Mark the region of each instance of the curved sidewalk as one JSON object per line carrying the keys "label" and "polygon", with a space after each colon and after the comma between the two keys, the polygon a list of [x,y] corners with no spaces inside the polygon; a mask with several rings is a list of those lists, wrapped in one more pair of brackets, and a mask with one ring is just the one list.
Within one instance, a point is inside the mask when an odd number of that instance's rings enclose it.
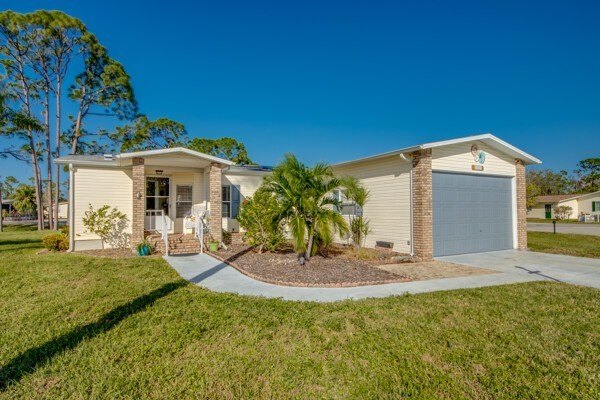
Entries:
{"label": "curved sidewalk", "polygon": [[348,299],[357,299],[383,297],[447,290],[482,287],[540,280],[545,280],[539,276],[505,273],[499,273],[452,278],[368,286],[336,288],[324,288],[290,287],[271,284],[256,280],[245,275],[234,268],[206,254],[180,256],[168,256],[164,258],[183,278],[198,285],[216,292],[224,292],[272,298],[280,298],[285,300],[330,302]]}

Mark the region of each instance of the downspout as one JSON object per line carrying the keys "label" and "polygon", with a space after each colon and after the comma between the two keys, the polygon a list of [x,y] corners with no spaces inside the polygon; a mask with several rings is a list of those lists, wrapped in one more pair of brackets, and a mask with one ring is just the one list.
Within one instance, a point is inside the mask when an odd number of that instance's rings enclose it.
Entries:
{"label": "downspout", "polygon": [[402,153],[400,153],[400,158],[405,161],[410,163],[409,182],[410,210],[410,257],[414,256],[414,241],[413,230],[414,232],[413,225],[413,167],[412,158],[408,158]]}
{"label": "downspout", "polygon": [[73,164],[69,164],[69,190],[68,213],[69,239],[69,247],[68,252],[74,252],[74,200],[75,196],[74,191],[74,169]]}

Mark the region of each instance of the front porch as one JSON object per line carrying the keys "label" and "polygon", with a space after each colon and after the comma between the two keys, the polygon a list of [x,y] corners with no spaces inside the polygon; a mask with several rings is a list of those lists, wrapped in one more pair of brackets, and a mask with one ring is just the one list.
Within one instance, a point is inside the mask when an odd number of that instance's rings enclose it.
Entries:
{"label": "front porch", "polygon": [[[202,226],[202,234],[209,235],[217,241],[222,242],[222,170],[231,162],[182,148],[132,153],[133,200],[131,245],[133,249],[145,239],[153,241],[157,249],[165,254],[200,253],[200,239],[199,226]],[[201,215],[203,224],[196,222]]]}

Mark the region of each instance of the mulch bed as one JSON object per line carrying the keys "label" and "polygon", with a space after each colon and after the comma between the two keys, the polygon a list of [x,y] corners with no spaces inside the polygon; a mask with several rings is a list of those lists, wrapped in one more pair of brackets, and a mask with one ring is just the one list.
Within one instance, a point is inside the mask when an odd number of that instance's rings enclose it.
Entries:
{"label": "mulch bed", "polygon": [[253,248],[246,245],[230,245],[227,250],[221,249],[213,255],[229,264],[243,273],[255,279],[274,284],[290,286],[333,287],[344,287],[370,285],[411,281],[406,276],[380,269],[375,266],[393,262],[392,257],[397,254],[383,251],[369,250],[368,259],[359,259],[353,250],[344,246],[337,246],[328,250],[327,254],[313,256],[305,265],[301,266],[298,260],[298,256],[291,247],[286,247],[276,252],[256,253]]}
{"label": "mulch bed", "polygon": [[117,259],[137,257],[139,256],[135,253],[133,253],[131,249],[127,248],[123,248],[121,249],[110,249],[88,250],[77,251],[72,254],[85,255],[100,258],[108,258]]}

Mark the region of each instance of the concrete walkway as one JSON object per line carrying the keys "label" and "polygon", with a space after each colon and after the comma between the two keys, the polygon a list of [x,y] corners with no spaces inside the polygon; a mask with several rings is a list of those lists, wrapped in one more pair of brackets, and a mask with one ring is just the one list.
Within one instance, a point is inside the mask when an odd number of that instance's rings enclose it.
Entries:
{"label": "concrete walkway", "polygon": [[600,288],[600,259],[585,258],[534,252],[510,250],[440,257],[439,260],[495,270],[504,273],[516,276],[537,276],[547,280]]}
{"label": "concrete walkway", "polygon": [[[578,234],[593,235],[600,236],[600,224],[590,223],[585,224],[583,223],[556,223],[556,233],[574,234]],[[553,223],[538,223],[528,222],[527,227],[528,231],[549,232],[553,232]]]}
{"label": "concrete walkway", "polygon": [[216,292],[226,292],[270,298],[281,298],[287,300],[328,302],[349,299],[358,299],[420,293],[454,289],[473,288],[548,279],[540,275],[502,272],[491,274],[442,279],[345,288],[313,288],[280,286],[259,281],[246,276],[235,269],[205,254],[181,256],[168,256],[164,259],[186,280]]}

